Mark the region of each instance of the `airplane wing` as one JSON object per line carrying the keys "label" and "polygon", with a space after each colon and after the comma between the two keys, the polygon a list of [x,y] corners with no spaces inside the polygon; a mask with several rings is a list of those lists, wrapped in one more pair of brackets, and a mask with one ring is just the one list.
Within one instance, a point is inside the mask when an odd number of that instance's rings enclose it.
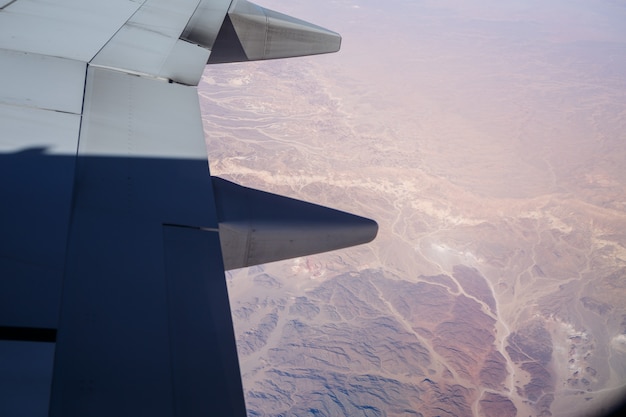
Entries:
{"label": "airplane wing", "polygon": [[292,199],[257,191],[210,176],[196,88],[206,64],[278,58],[338,51],[341,39],[336,33],[240,0],[0,0],[0,416],[89,416],[136,415],[167,416],[242,416],[246,414],[224,272],[225,268],[235,268],[364,243],[376,237],[377,225],[371,220]]}

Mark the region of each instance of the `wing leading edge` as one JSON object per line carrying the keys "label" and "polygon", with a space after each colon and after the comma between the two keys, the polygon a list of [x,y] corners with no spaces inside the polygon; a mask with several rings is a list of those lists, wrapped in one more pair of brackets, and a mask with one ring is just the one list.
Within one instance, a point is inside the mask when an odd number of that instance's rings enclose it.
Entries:
{"label": "wing leading edge", "polygon": [[[31,415],[70,416],[145,415],[246,415],[224,270],[365,243],[376,236],[377,226],[373,221],[311,204],[254,190],[209,176],[196,87],[205,64],[286,57],[337,51],[340,44],[339,34],[240,0],[180,0],[174,6],[167,0],[60,0],[44,3],[34,0],[0,1],[0,60],[4,72],[0,82],[0,224],[0,416],[28,410]],[[21,384],[17,374],[32,377]]]}

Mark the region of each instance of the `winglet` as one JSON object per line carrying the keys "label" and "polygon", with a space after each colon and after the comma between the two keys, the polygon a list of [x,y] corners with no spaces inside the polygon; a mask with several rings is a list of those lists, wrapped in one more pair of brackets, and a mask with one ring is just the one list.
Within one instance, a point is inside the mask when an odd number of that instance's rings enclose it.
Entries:
{"label": "winglet", "polygon": [[207,45],[211,50],[208,64],[274,59],[336,52],[340,49],[341,41],[340,35],[336,33],[304,21],[259,6],[244,0],[235,0],[228,10],[219,32],[215,38],[214,34],[205,40],[206,34],[201,28],[205,19],[192,18],[184,33],[185,39],[202,45]]}
{"label": "winglet", "polygon": [[212,177],[218,214],[219,230],[225,269],[233,269],[338,249],[369,242],[375,238],[378,228],[377,223],[369,219],[310,203],[241,186],[217,177]]}

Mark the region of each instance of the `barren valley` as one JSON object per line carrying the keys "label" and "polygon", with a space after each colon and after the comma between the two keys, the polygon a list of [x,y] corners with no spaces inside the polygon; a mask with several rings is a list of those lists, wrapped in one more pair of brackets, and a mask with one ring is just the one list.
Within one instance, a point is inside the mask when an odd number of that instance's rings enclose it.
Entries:
{"label": "barren valley", "polygon": [[402,416],[538,416],[561,415],[592,416],[607,409],[626,394],[626,49],[621,22],[626,10],[616,3],[603,2],[594,9],[584,3],[466,6],[453,1],[412,3],[345,0],[321,4],[297,1],[290,5],[263,3],[341,32],[345,39],[340,54],[292,60],[207,67],[199,90],[212,174],[249,186],[371,217],[380,224],[379,237],[369,245],[229,272],[227,276],[249,415]]}

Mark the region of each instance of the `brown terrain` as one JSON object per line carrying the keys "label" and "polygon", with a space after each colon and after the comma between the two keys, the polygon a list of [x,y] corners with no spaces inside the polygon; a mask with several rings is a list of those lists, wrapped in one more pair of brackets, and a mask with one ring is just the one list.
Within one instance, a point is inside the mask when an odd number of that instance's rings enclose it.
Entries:
{"label": "brown terrain", "polygon": [[594,416],[626,395],[626,88],[626,9],[617,2],[592,4],[566,2],[472,5],[454,1],[392,2],[356,1],[314,2],[299,0],[288,3],[273,1],[262,4],[339,31],[345,37],[340,54],[285,61],[209,66],[199,87],[212,174],[247,185],[375,218],[381,227],[378,238],[370,245],[234,271],[227,274],[249,416]]}

